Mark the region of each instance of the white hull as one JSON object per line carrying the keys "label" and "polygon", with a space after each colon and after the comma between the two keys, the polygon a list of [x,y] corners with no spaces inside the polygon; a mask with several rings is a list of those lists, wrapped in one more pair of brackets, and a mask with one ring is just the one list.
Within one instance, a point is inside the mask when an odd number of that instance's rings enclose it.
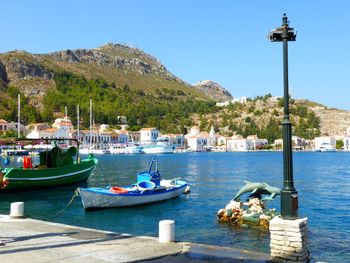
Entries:
{"label": "white hull", "polygon": [[143,146],[143,149],[142,149],[145,154],[161,154],[174,153],[175,149],[175,147],[170,145],[165,145],[167,146],[161,145],[146,145],[148,146]]}
{"label": "white hull", "polygon": [[188,184],[184,184],[179,187],[176,187],[173,189],[165,191],[159,191],[159,194],[155,191],[151,191],[150,193],[136,194],[116,194],[111,192],[107,189],[97,188],[78,188],[82,201],[83,205],[85,209],[98,208],[126,207],[131,206],[140,205],[157,202],[170,199],[175,198],[182,194]]}
{"label": "white hull", "polygon": [[143,153],[142,148],[143,147],[138,146],[120,145],[116,146],[112,146],[109,148],[110,152],[110,153],[115,154],[139,154]]}

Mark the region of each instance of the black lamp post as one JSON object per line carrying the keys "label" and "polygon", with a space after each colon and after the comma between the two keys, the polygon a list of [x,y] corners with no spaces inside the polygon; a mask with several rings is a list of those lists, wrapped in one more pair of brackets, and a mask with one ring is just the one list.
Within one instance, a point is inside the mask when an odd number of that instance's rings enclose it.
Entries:
{"label": "black lamp post", "polygon": [[284,116],[282,124],[283,132],[283,153],[284,175],[284,183],[283,188],[281,192],[281,214],[282,218],[287,219],[292,219],[297,218],[298,206],[298,195],[296,189],[294,188],[293,175],[292,148],[292,143],[291,139],[292,135],[292,131],[290,119],[289,114],[289,102],[288,79],[288,41],[296,41],[296,34],[293,28],[289,27],[286,14],[283,15],[282,22],[282,27],[272,30],[268,36],[271,42],[283,42],[283,55],[284,89]]}

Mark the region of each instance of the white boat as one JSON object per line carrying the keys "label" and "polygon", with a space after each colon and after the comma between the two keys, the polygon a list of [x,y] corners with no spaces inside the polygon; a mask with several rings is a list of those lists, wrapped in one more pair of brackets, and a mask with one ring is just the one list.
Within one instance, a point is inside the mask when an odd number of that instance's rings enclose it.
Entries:
{"label": "white boat", "polygon": [[146,154],[159,154],[174,153],[176,148],[175,145],[170,144],[169,139],[167,138],[158,138],[156,143],[154,144],[148,144],[140,145],[143,147],[142,151]]}
{"label": "white boat", "polygon": [[109,154],[111,153],[109,149],[101,149],[93,147],[81,147],[83,148],[79,149],[79,153],[82,154]]}
{"label": "white boat", "polygon": [[132,143],[128,143],[124,144],[117,144],[111,145],[109,149],[112,154],[139,154],[143,153],[143,147],[140,146]]}
{"label": "white boat", "polygon": [[166,186],[167,181],[171,180],[161,180],[161,186],[165,186],[158,189],[157,188],[147,189],[143,191],[134,186],[122,188],[118,187],[100,188],[78,188],[79,193],[81,197],[83,205],[85,209],[101,208],[124,207],[147,204],[175,198],[182,194],[185,190],[187,186],[187,183],[183,181],[177,180],[175,184],[170,186]]}
{"label": "white boat", "polygon": [[121,207],[125,207],[152,203],[175,198],[189,190],[188,189],[188,184],[184,181],[178,179],[166,180],[161,180],[155,159],[154,157],[149,165],[148,170],[137,174],[138,183],[127,187],[114,187],[98,188],[94,187],[84,188],[77,188],[81,197],[83,205],[85,209]]}
{"label": "white boat", "polygon": [[322,143],[319,148],[320,149],[315,149],[315,151],[322,152],[332,152],[336,151],[335,147],[329,143]]}

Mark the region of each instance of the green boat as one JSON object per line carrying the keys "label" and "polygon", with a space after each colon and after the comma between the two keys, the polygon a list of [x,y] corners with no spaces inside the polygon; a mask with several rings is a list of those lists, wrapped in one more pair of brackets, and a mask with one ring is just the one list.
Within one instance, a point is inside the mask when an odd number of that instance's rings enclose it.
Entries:
{"label": "green boat", "polygon": [[[96,167],[98,160],[91,155],[87,158],[81,160],[78,154],[79,143],[77,141],[77,147],[72,146],[66,150],[59,148],[55,141],[55,145],[52,149],[39,153],[40,160],[40,164],[32,167],[31,157],[23,157],[23,167],[8,167],[1,170],[4,180],[8,180],[8,185],[1,191],[22,190],[36,188],[44,188],[72,184],[85,181],[89,178],[92,170]],[[46,144],[50,141],[75,140],[73,139],[45,139]]]}

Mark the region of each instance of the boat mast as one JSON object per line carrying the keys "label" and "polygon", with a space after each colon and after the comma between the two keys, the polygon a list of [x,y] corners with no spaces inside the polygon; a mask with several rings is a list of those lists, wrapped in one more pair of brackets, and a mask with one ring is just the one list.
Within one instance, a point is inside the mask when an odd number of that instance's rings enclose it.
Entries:
{"label": "boat mast", "polygon": [[[68,126],[67,111],[67,106],[65,106],[65,128],[66,138],[68,138]],[[68,145],[69,141],[66,141],[66,144],[68,148]]]}
{"label": "boat mast", "polygon": [[20,138],[20,94],[18,94],[18,138]]}
{"label": "boat mast", "polygon": [[90,146],[89,149],[92,145],[92,101],[90,98],[90,143],[89,141]]}
{"label": "boat mast", "polygon": [[79,144],[80,142],[80,128],[79,124],[80,126],[80,122],[79,119],[80,121],[79,110],[79,103],[77,106],[77,137]]}

